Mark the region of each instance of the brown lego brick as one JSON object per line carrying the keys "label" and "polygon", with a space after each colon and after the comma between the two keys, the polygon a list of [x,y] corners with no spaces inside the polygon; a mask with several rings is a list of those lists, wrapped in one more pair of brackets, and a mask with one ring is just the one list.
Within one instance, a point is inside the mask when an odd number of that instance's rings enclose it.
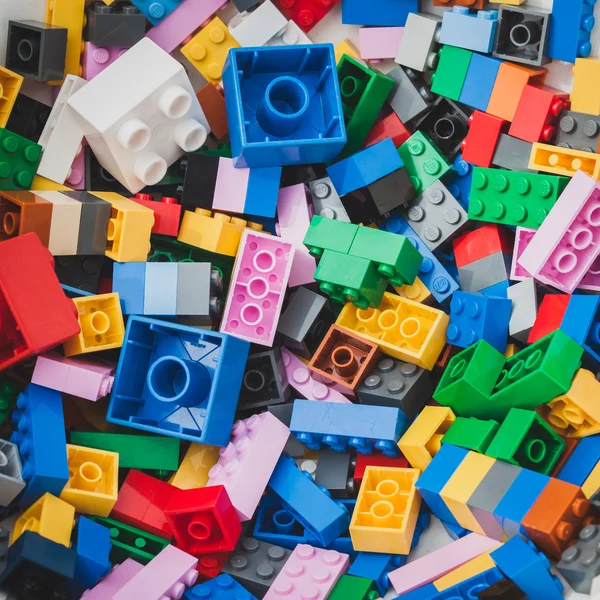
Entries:
{"label": "brown lego brick", "polygon": [[562,453],[559,458],[557,462],[553,468],[550,474],[551,477],[556,477],[568,460],[579,442],[579,439],[573,438],[569,438],[561,436],[565,442],[565,446]]}
{"label": "brown lego brick", "polygon": [[532,541],[546,554],[554,559],[559,560],[563,552],[577,536],[590,512],[590,506],[580,487],[557,479],[550,480],[536,501],[525,516],[521,524]]}
{"label": "brown lego brick", "polygon": [[333,381],[354,392],[377,362],[380,352],[376,344],[356,336],[336,325],[332,325],[309,363],[309,369],[318,374],[325,380]]}
{"label": "brown lego brick", "polygon": [[29,191],[2,191],[0,195],[0,241],[28,233],[33,232],[37,234],[43,246],[48,247],[52,217],[53,204]]}
{"label": "brown lego brick", "polygon": [[457,6],[462,6],[467,7],[471,9],[482,9],[488,5],[488,0],[434,0],[433,3],[434,6],[450,7]]}
{"label": "brown lego brick", "polygon": [[197,98],[200,103],[202,108],[211,128],[212,133],[217,139],[221,139],[228,134],[228,123],[227,119],[225,101],[223,96],[216,86],[209,83],[202,88],[196,94]]}

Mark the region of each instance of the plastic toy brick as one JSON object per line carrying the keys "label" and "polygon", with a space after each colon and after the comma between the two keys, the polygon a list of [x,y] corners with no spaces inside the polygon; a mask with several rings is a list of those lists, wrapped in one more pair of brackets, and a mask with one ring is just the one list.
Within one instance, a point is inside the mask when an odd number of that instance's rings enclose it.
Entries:
{"label": "plastic toy brick", "polygon": [[[527,342],[535,327],[536,318],[538,310],[537,291],[535,282],[531,277],[509,287],[506,292],[508,298],[513,302],[513,309],[509,324],[509,336],[514,339],[523,343]],[[542,338],[554,328],[552,328],[547,331],[539,331],[530,342],[532,342]],[[510,354],[506,353],[504,355],[508,358],[518,351],[516,346],[512,345]],[[509,350],[508,344],[506,349]]]}
{"label": "plastic toy brick", "polygon": [[116,592],[135,575],[143,569],[143,565],[129,558],[120,564],[116,564],[107,576],[91,589],[85,590],[85,596],[86,600],[103,600]]}
{"label": "plastic toy brick", "polygon": [[[354,492],[354,483],[350,474],[351,470],[351,465],[350,461],[351,457],[349,452],[337,452],[333,450],[322,448],[318,454],[318,461],[315,461],[316,465],[316,470],[314,474],[317,485],[326,489],[331,493],[333,497],[346,497]],[[300,468],[303,468],[303,462]]]}
{"label": "plastic toy brick", "polygon": [[218,577],[198,585],[186,591],[183,596],[183,600],[219,599],[226,600],[256,600],[256,597],[251,594],[241,585],[229,575],[223,574]]}
{"label": "plastic toy brick", "polygon": [[534,324],[527,339],[527,343],[533,343],[559,328],[564,317],[570,300],[570,296],[566,294],[546,294],[543,299],[537,313]]}
{"label": "plastic toy brick", "polygon": [[460,97],[471,59],[473,53],[469,50],[453,46],[443,46],[438,54],[439,60],[436,70],[432,77],[432,81],[431,92],[447,97],[453,100],[458,101]]}
{"label": "plastic toy brick", "polygon": [[[321,545],[314,537],[310,535],[302,524],[296,519],[294,515],[285,508],[278,498],[263,498],[258,508],[256,521],[252,535],[258,540],[269,544],[273,544],[291,550],[295,548],[297,544],[304,543],[310,538],[315,545]],[[337,546],[338,537],[329,547]],[[348,533],[348,538],[351,547],[351,540]],[[305,476],[309,473],[304,470]],[[341,506],[343,501],[339,501]]]}
{"label": "plastic toy brick", "polygon": [[14,544],[25,531],[34,531],[45,538],[69,548],[71,544],[71,531],[74,524],[75,510],[73,506],[51,494],[46,493],[21,514],[14,525],[10,544]]}
{"label": "plastic toy brick", "polygon": [[365,141],[364,149],[378,143],[388,138],[391,139],[395,147],[402,145],[411,135],[396,113],[391,113],[379,121],[371,128],[370,132]]}
{"label": "plastic toy brick", "polygon": [[[34,142],[38,141],[44,127],[45,127],[52,108],[45,103],[21,94],[17,97],[10,115],[6,124],[7,129],[24,137]],[[10,82],[5,80],[3,83],[8,98],[9,92]]]}
{"label": "plastic toy brick", "polygon": [[[279,46],[286,45],[290,46],[297,45],[303,45],[313,43],[310,39],[294,21],[288,19],[286,26],[281,30],[264,45],[269,46]],[[341,53],[345,52],[350,53],[350,49],[345,47],[348,45],[342,42],[335,48],[336,64],[338,57],[338,47],[343,45],[344,47]],[[358,57],[358,52],[355,53]]]}
{"label": "plastic toy brick", "polygon": [[[395,81],[393,89],[388,98],[388,103],[394,112],[403,123],[407,123],[413,119],[418,117],[427,112],[428,108],[433,104],[434,98],[427,83],[420,73],[409,68],[404,68],[396,65],[387,75]],[[395,146],[398,147],[410,137],[410,132],[402,141],[398,143],[394,140]],[[377,128],[377,124],[373,127]]]}
{"label": "plastic toy brick", "polygon": [[502,228],[497,225],[484,225],[461,236],[453,241],[454,256],[457,268],[460,268],[497,253],[502,253],[511,254],[513,247],[512,239],[506,229]]}
{"label": "plastic toy brick", "polygon": [[598,152],[598,138],[600,134],[600,118],[590,115],[564,110],[559,115],[556,140],[556,145],[567,148],[579,150],[594,153]]}
{"label": "plastic toy brick", "polygon": [[445,593],[449,598],[452,593],[468,594],[470,592],[477,593],[480,589],[485,589],[490,585],[498,581],[503,579],[502,573],[496,568],[495,564],[488,554],[482,554],[461,566],[438,580],[434,583],[434,587],[439,591],[444,593],[440,594],[440,600],[443,600]]}
{"label": "plastic toy brick", "polygon": [[542,67],[528,67],[508,62],[501,63],[488,105],[487,112],[495,116],[511,122],[513,121],[522,93],[526,85],[531,84],[543,84],[546,76],[546,69]]}
{"label": "plastic toy brick", "polygon": [[304,33],[308,33],[340,0],[333,0],[326,2],[319,0],[276,0],[275,3],[282,13],[289,19],[293,20],[300,28]]}
{"label": "plastic toy brick", "polygon": [[378,27],[366,28],[364,27],[359,30],[360,42],[360,57],[366,60],[373,60],[394,59],[403,33],[403,27]]}
{"label": "plastic toy brick", "polygon": [[387,27],[401,27],[405,25],[408,16],[412,13],[417,12],[419,8],[417,0],[409,0],[399,3],[392,0],[376,0],[371,7],[367,8],[360,0],[352,0],[342,2],[342,24],[348,24]]}
{"label": "plastic toy brick", "polygon": [[17,446],[9,441],[0,440],[0,477],[1,486],[0,489],[0,507],[8,507],[22,491],[27,486],[22,476],[22,467],[21,460]]}
{"label": "plastic toy brick", "polygon": [[352,58],[357,60],[357,62],[364,64],[364,63],[360,57],[360,53],[358,49],[350,39],[345,39],[335,45],[334,50],[336,65],[340,62],[343,56],[346,55]]}
{"label": "plastic toy brick", "polygon": [[439,30],[441,26],[441,17],[428,13],[419,13],[415,11],[409,14],[405,26],[405,30],[396,55],[395,62],[405,67],[421,72],[434,70],[438,59],[436,51],[439,46]]}
{"label": "plastic toy brick", "polygon": [[329,219],[350,223],[350,219],[342,202],[335,190],[330,178],[326,177],[309,182],[309,188],[314,210],[314,214]]}
{"label": "plastic toy brick", "polygon": [[587,58],[590,54],[592,49],[591,36],[595,23],[593,15],[594,5],[587,0],[580,0],[570,3],[566,0],[557,0],[552,7],[552,13],[550,17],[550,30],[547,51],[548,58],[575,63],[578,57]]}
{"label": "plastic toy brick", "polygon": [[169,483],[175,487],[181,489],[191,489],[205,486],[208,481],[210,469],[216,464],[219,457],[219,448],[214,446],[192,443],[189,447],[175,474],[170,478]]}
{"label": "plastic toy brick", "polygon": [[492,160],[492,165],[501,168],[515,171],[530,172],[535,172],[528,168],[529,159],[531,152],[532,144],[506,134],[501,134]]}
{"label": "plastic toy brick", "polygon": [[585,352],[583,360],[585,364],[591,368],[595,368],[595,366],[600,359],[598,344],[598,338],[595,332],[598,312],[598,298],[595,296],[578,296],[571,297],[564,318],[559,328],[582,346]]}
{"label": "plastic toy brick", "polygon": [[234,17],[228,24],[229,30],[238,43],[243,47],[254,47],[263,46],[281,31],[286,28],[288,21],[274,5],[268,0],[259,6],[254,11]]}
{"label": "plastic toy brick", "polygon": [[[43,199],[52,205],[51,218],[49,233],[46,237],[48,249],[55,256],[73,256],[77,254],[82,209],[83,204],[58,191],[36,191],[34,198]],[[12,196],[28,194],[26,192],[14,192]],[[25,205],[21,208],[26,209]]]}
{"label": "plastic toy brick", "polygon": [[4,67],[0,67],[0,84],[2,87],[3,92],[2,97],[0,100],[0,127],[5,127],[11,114],[21,87],[23,80],[22,76]]}
{"label": "plastic toy brick", "polygon": [[182,207],[175,198],[164,197],[159,201],[153,200],[151,196],[146,194],[136,194],[132,200],[141,205],[152,210],[154,214],[154,223],[151,233],[177,237],[181,218]]}
{"label": "plastic toy brick", "polygon": [[49,248],[50,235],[53,217],[53,205],[42,197],[27,191],[0,192],[0,217],[2,221],[0,228],[0,239],[7,239],[30,232],[36,233],[44,246]]}
{"label": "plastic toy brick", "polygon": [[[367,584],[371,579],[381,595],[385,595],[391,587],[388,577],[388,572],[406,564],[406,556],[366,552],[360,552],[354,560],[348,572],[348,576],[342,576],[341,581],[344,577],[361,580]],[[417,537],[417,529],[412,541]]]}
{"label": "plastic toy brick", "polygon": [[576,449],[578,445],[580,440],[575,438],[568,438],[562,437],[565,441],[565,447],[561,455],[555,465],[551,473],[551,477],[558,477],[564,466],[565,466]]}
{"label": "plastic toy brick", "polygon": [[161,0],[160,2],[156,2],[148,0],[134,0],[133,3],[155,27],[159,23],[180,6],[179,0]]}
{"label": "plastic toy brick", "polygon": [[550,173],[572,177],[579,171],[589,175],[595,179],[600,177],[600,154],[596,154],[549,145],[537,143],[534,143],[532,149],[529,165],[529,168]]}
{"label": "plastic toy brick", "polygon": [[[144,37],[146,21],[145,15],[136,8],[128,5],[117,5],[108,7],[97,2],[86,8],[86,24],[84,30],[84,37],[86,44],[91,43],[97,47],[107,47],[108,51],[119,46],[123,50],[134,45]],[[158,3],[154,3],[154,7],[158,8]]]}
{"label": "plastic toy brick", "polygon": [[478,11],[476,15],[470,14],[468,6],[454,6],[444,13],[442,23],[439,42],[445,44],[487,54],[491,52],[498,23],[498,12],[490,10]]}
{"label": "plastic toy brick", "polygon": [[499,425],[496,421],[490,420],[482,420],[471,418],[458,417],[450,426],[440,442],[444,443],[448,443],[471,450],[485,454],[488,447],[495,435]]}
{"label": "plastic toy brick", "polygon": [[525,249],[535,234],[537,230],[520,227],[517,227],[515,232],[514,249],[512,257],[512,262],[510,275],[510,279],[513,280],[522,281],[532,277],[518,262]]}
{"label": "plastic toy brick", "polygon": [[286,456],[281,456],[269,482],[269,487],[280,499],[285,507],[314,538],[325,547],[346,531],[349,525],[350,519],[347,509],[342,502],[337,502],[330,498],[327,490],[323,490],[316,485],[310,475],[304,473],[298,469],[294,460]]}
{"label": "plastic toy brick", "polygon": [[377,600],[378,596],[378,592],[376,591],[374,581],[361,577],[355,577],[348,575],[342,575],[334,587],[332,591],[328,596],[329,600]]}
{"label": "plastic toy brick", "polygon": [[467,135],[462,144],[463,161],[464,160],[480,167],[488,167],[491,165],[496,147],[500,136],[507,125],[505,121],[481,111],[475,111],[469,120],[469,130]]}
{"label": "plastic toy brick", "polygon": [[219,140],[225,137],[229,131],[228,126],[225,101],[223,95],[215,85],[207,84],[195,93],[202,108],[209,124],[213,135]]}
{"label": "plastic toy brick", "polygon": [[418,277],[417,277],[412,285],[393,286],[396,293],[400,296],[420,303],[427,304],[431,303],[432,294]]}
{"label": "plastic toy brick", "polygon": [[473,53],[463,84],[461,93],[459,99],[460,102],[481,111],[486,111],[495,84],[501,61],[491,57]]}
{"label": "plastic toy brick", "polygon": [[600,466],[597,464],[592,470],[587,478],[583,483],[581,487],[581,490],[586,498],[591,499],[600,487]]}
{"label": "plastic toy brick", "polygon": [[347,142],[338,158],[344,158],[358,151],[362,146],[381,109],[394,86],[394,80],[374,70],[368,68],[347,55],[343,55],[337,66],[343,113],[346,126]]}
{"label": "plastic toy brick", "polygon": [[565,551],[562,555],[557,567],[562,576],[566,579],[574,590],[582,594],[592,594],[592,588],[593,580],[598,574],[598,567],[595,555],[599,527],[596,525],[588,525],[581,530],[576,543]]}
{"label": "plastic toy brick", "polygon": [[0,164],[2,168],[0,172],[0,190],[26,190],[30,188],[40,160],[42,150],[41,146],[6,129],[0,129]]}
{"label": "plastic toy brick", "polygon": [[557,476],[558,479],[575,485],[580,486],[584,483],[596,466],[600,458],[600,446],[598,445],[599,437],[595,435],[581,440],[561,469]]}
{"label": "plastic toy brick", "polygon": [[80,594],[95,585],[101,577],[105,577],[111,571],[111,564],[109,560],[109,555],[111,547],[109,529],[81,515],[76,523],[74,549],[77,553],[75,575],[73,586],[74,592]]}
{"label": "plastic toy brick", "polygon": [[[436,6],[448,7],[459,6],[466,6],[472,9],[479,10],[483,8],[488,4],[488,0],[433,0],[433,5]],[[501,0],[501,2],[509,3],[514,2],[520,2],[525,0]]]}

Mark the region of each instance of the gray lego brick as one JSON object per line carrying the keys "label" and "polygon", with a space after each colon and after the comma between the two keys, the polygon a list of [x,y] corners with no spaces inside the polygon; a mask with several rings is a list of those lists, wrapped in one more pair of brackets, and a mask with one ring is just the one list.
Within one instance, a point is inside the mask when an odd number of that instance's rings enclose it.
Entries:
{"label": "gray lego brick", "polygon": [[229,574],[245,588],[259,599],[263,598],[281,570],[291,553],[290,550],[248,537],[241,537],[236,548],[223,568],[222,572]]}
{"label": "gray lego brick", "polygon": [[403,35],[395,59],[396,63],[420,72],[433,70],[437,63],[437,51],[439,35],[439,29],[441,25],[441,17],[428,13],[410,13],[406,22]]}
{"label": "gray lego brick", "polygon": [[206,316],[210,314],[211,280],[211,263],[178,263],[177,291],[176,310],[176,315],[193,315]]}
{"label": "gray lego brick", "polygon": [[597,153],[600,135],[600,117],[592,115],[570,111],[562,111],[560,115],[555,145],[571,149],[595,153]]}
{"label": "gray lego brick", "polygon": [[400,209],[401,214],[424,242],[430,250],[434,251],[448,240],[461,233],[468,221],[467,214],[445,185],[440,181],[436,181],[412,201]]}
{"label": "gray lego brick", "polygon": [[536,285],[534,278],[524,280],[509,287],[507,291],[508,298],[512,300],[512,310],[509,325],[509,335],[517,341],[525,344],[536,319],[538,309],[538,305]]}
{"label": "gray lego brick", "polygon": [[484,511],[493,512],[518,475],[522,471],[521,467],[513,465],[497,460],[481,481],[467,502],[468,507],[480,509]]}
{"label": "gray lego brick", "polygon": [[77,255],[104,255],[106,249],[107,241],[108,224],[111,217],[111,204],[88,192],[84,191],[76,192],[63,192],[68,196],[82,203],[79,234],[77,248]]}
{"label": "gray lego brick", "polygon": [[600,574],[600,554],[598,551],[600,544],[600,525],[588,525],[581,530],[575,544],[563,552],[560,562],[556,565],[558,570],[568,582],[574,591],[584,594],[590,594],[592,590],[592,582],[595,577]]}
{"label": "gray lego brick", "polygon": [[348,497],[349,493],[353,491],[353,481],[349,474],[351,455],[347,452],[335,452],[329,449],[321,449],[318,455],[315,481],[318,485],[327,489],[333,497],[340,498]]}
{"label": "gray lego brick", "polygon": [[506,134],[501,134],[492,161],[493,166],[510,170],[533,173],[537,173],[536,170],[529,169],[529,160],[532,148],[532,144]]}
{"label": "gray lego brick", "polygon": [[468,292],[477,292],[500,282],[508,280],[510,276],[510,256],[506,255],[501,252],[497,252],[488,256],[473,262],[463,267],[458,268],[459,282],[462,290]]}
{"label": "gray lego brick", "polygon": [[426,84],[420,73],[416,73],[410,69],[405,70],[402,66],[397,66],[387,73],[396,83],[392,91],[388,97],[387,101],[392,109],[404,124],[426,112],[435,99],[429,88]]}
{"label": "gray lego brick", "polygon": [[7,507],[21,492],[27,486],[22,476],[22,467],[19,453],[16,445],[8,441],[0,440],[0,507]]}
{"label": "gray lego brick", "polygon": [[329,177],[325,177],[320,179],[309,182],[309,188],[312,199],[315,214],[328,218],[350,223],[350,219],[342,202],[333,185]]}
{"label": "gray lego brick", "polygon": [[357,390],[357,397],[361,404],[388,406],[401,409],[411,422],[430,399],[433,393],[434,385],[430,372],[418,366],[384,355]]}
{"label": "gray lego brick", "polygon": [[[8,551],[10,535],[10,530],[0,527],[0,575],[4,572],[8,564]],[[5,600],[13,600],[15,597],[7,595]]]}
{"label": "gray lego brick", "polygon": [[87,22],[84,32],[84,39],[99,47],[110,46],[116,46],[126,48],[133,46],[145,36],[146,18],[136,7],[126,4],[116,3],[108,7],[101,2],[95,2],[86,9]]}

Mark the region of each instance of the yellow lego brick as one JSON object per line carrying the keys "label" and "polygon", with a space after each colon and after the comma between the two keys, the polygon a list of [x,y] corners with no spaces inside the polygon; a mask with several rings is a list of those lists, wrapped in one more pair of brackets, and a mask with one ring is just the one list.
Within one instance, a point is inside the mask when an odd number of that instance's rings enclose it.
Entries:
{"label": "yellow lego brick", "polygon": [[7,123],[23,81],[22,76],[10,70],[0,66],[0,128],[4,128]]}
{"label": "yellow lego brick", "polygon": [[335,323],[377,344],[384,353],[404,361],[415,364],[429,370],[433,368],[446,342],[446,332],[450,317],[442,311],[396,295],[386,292],[378,308],[359,309],[351,303],[346,303]]}
{"label": "yellow lego brick", "polygon": [[185,211],[177,239],[181,242],[209,251],[229,256],[236,256],[243,230],[247,227],[256,231],[262,231],[262,225],[246,221],[237,217],[233,217],[220,213],[211,214],[208,210],[197,208],[195,212]]}
{"label": "yellow lego brick", "polygon": [[189,489],[205,487],[208,480],[208,474],[211,468],[215,465],[219,458],[219,447],[195,443],[191,443],[178,469],[172,476],[169,481],[170,484],[180,489]]}
{"label": "yellow lego brick", "polygon": [[363,59],[360,57],[360,53],[351,40],[345,39],[337,44],[334,49],[335,58],[336,64],[340,61],[343,55],[345,54],[354,58],[358,60],[359,62],[364,63]]}
{"label": "yellow lego brick", "polygon": [[11,543],[15,542],[25,531],[32,531],[59,544],[70,547],[70,541],[75,515],[75,507],[64,500],[56,497],[49,493],[45,493],[42,497],[29,507],[16,521],[13,529]]}
{"label": "yellow lego brick", "polygon": [[83,47],[82,33],[83,33],[84,20],[85,0],[47,0],[45,23],[67,29],[67,44],[65,60],[65,70],[63,80],[47,82],[50,85],[61,85],[67,74],[71,74],[81,77],[82,73],[82,68],[80,64]]}
{"label": "yellow lego brick", "polygon": [[440,592],[459,584],[488,570],[497,566],[489,554],[503,544],[499,543],[497,547],[484,554],[480,555],[457,568],[434,582],[435,588]]}
{"label": "yellow lego brick", "polygon": [[181,52],[190,62],[205,78],[209,83],[219,83],[222,77],[222,70],[230,48],[239,48],[240,46],[230,33],[227,27],[217,16],[216,17],[204,27],[186,44],[181,48]]}
{"label": "yellow lego brick", "polygon": [[69,470],[69,479],[60,496],[64,500],[72,504],[79,513],[107,517],[116,503],[118,492],[118,475],[119,453],[94,449],[68,444],[66,444]]}
{"label": "yellow lego brick", "polygon": [[349,527],[353,548],[357,551],[402,554],[408,554],[411,546],[421,502],[421,498],[416,489],[415,484],[420,474],[417,469],[392,468],[367,466]]}
{"label": "yellow lego brick", "polygon": [[599,461],[592,470],[590,474],[581,487],[583,493],[587,499],[590,499],[594,494],[600,487],[600,463]]}
{"label": "yellow lego brick", "polygon": [[412,467],[424,471],[440,448],[442,439],[456,418],[452,410],[446,407],[430,406],[425,406],[421,412],[401,438],[397,445]]}
{"label": "yellow lego brick", "polygon": [[96,196],[110,203],[112,208],[108,226],[106,256],[117,262],[145,262],[150,250],[150,237],[152,228],[154,224],[154,211],[134,201],[112,192],[90,192]]}
{"label": "yellow lego brick", "polygon": [[519,348],[513,343],[508,343],[505,350],[504,355],[507,359],[511,357],[519,351]]}
{"label": "yellow lego brick", "polygon": [[465,528],[483,535],[487,534],[477,520],[467,505],[469,499],[495,462],[496,459],[471,451],[465,457],[450,479],[441,491],[440,495],[460,525]]}
{"label": "yellow lego brick", "polygon": [[497,4],[503,4],[507,5],[516,6],[523,4],[526,0],[495,0],[496,5]]}
{"label": "yellow lego brick", "polygon": [[597,83],[600,79],[600,59],[596,58],[577,58],[574,65],[573,70],[574,79],[570,97],[572,111],[580,112],[597,116],[600,116],[600,89]]}
{"label": "yellow lego brick", "polygon": [[531,151],[529,163],[529,168],[535,170],[571,177],[579,170],[581,170],[595,179],[600,179],[600,154],[593,153],[575,150],[539,143],[534,143]]}
{"label": "yellow lego brick", "polygon": [[58,183],[46,178],[39,175],[35,175],[31,187],[31,191],[72,191],[72,189],[68,187]]}
{"label": "yellow lego brick", "polygon": [[68,356],[117,348],[121,347],[124,339],[124,323],[118,293],[111,293],[102,295],[84,296],[73,299],[79,316],[80,333],[64,343],[63,347],[65,355]]}
{"label": "yellow lego brick", "polygon": [[412,285],[405,284],[401,286],[393,286],[397,294],[401,297],[420,303],[427,303],[431,301],[431,293],[421,280],[417,277]]}

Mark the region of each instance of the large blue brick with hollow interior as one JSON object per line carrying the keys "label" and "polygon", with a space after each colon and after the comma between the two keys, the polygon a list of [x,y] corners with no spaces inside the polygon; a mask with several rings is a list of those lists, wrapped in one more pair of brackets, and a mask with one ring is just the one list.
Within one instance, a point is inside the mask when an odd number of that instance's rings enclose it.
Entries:
{"label": "large blue brick with hollow interior", "polygon": [[133,428],[201,443],[224,446],[228,444],[250,344],[229,335],[138,316],[130,316],[119,361],[107,416],[108,421]]}
{"label": "large blue brick with hollow interior", "polygon": [[346,144],[346,134],[334,51],[331,43],[282,47],[235,48],[230,50],[223,72],[223,80],[232,152],[236,167],[261,167],[331,162]]}

